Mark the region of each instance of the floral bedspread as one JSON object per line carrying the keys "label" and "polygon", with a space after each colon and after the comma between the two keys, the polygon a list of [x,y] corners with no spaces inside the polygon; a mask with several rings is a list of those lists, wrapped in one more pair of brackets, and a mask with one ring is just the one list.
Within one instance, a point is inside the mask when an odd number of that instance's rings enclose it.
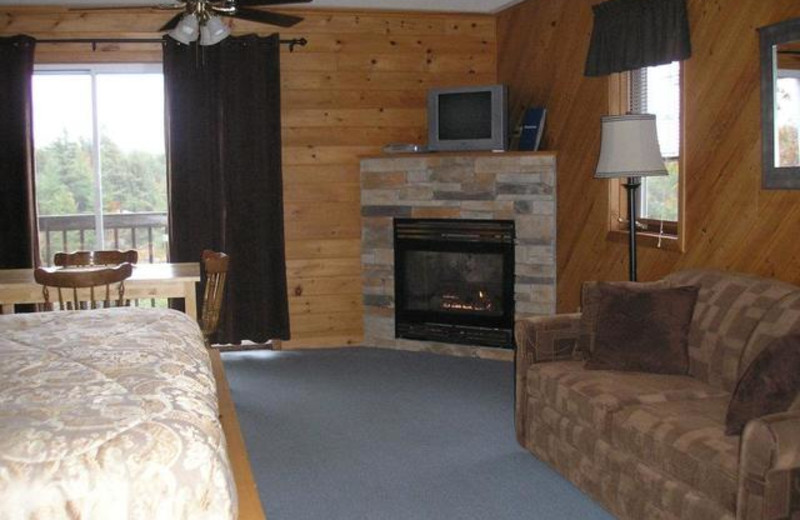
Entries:
{"label": "floral bedspread", "polygon": [[188,316],[171,310],[123,308],[74,312],[54,312],[0,316],[0,519],[215,519],[235,519],[237,510],[235,488],[218,414],[216,387],[200,329]]}

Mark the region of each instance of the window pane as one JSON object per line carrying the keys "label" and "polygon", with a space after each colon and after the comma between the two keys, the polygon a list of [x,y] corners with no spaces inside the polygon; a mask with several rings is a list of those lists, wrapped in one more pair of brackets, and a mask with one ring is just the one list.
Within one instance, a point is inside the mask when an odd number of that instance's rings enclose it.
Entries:
{"label": "window pane", "polygon": [[166,171],[164,147],[164,133],[163,76],[159,74],[99,74],[97,78],[98,119],[101,138],[101,158],[103,185],[103,210],[107,213],[121,213],[166,211]]}
{"label": "window pane", "polygon": [[678,221],[678,183],[680,143],[680,68],[679,61],[664,65],[644,68],[632,73],[631,104],[632,113],[653,113],[656,117],[659,144],[669,175],[665,177],[651,177],[643,178],[640,196],[640,217],[673,221]]}
{"label": "window pane", "polygon": [[787,167],[800,166],[800,71],[782,70],[778,72],[775,119],[777,132],[775,141],[777,149],[775,156],[777,167]]}
{"label": "window pane", "polygon": [[94,177],[92,163],[92,111],[91,76],[87,74],[38,74],[33,77],[34,132],[37,198],[39,215],[94,214]]}

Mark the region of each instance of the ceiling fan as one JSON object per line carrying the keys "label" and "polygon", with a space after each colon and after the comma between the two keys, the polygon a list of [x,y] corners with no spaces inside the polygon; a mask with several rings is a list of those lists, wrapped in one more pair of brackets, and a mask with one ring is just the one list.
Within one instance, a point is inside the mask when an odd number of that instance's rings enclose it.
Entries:
{"label": "ceiling fan", "polygon": [[[158,31],[169,31],[168,35],[184,44],[199,40],[199,45],[214,45],[230,35],[230,29],[219,17],[227,17],[283,27],[291,27],[303,20],[301,17],[257,9],[252,7],[283,5],[311,2],[313,0],[176,0],[171,3],[154,6],[154,8],[162,10],[181,10],[162,26]],[[142,9],[138,6],[110,6],[79,9],[86,10]]]}

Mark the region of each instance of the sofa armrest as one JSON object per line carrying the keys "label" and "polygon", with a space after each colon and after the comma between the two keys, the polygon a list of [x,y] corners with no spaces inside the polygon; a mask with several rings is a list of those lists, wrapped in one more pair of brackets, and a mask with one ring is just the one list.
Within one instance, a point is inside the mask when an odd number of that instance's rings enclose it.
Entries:
{"label": "sofa armrest", "polygon": [[515,363],[515,424],[518,442],[525,447],[525,416],[527,409],[527,372],[531,364],[545,361],[566,360],[574,359],[574,353],[580,334],[580,313],[527,318],[519,320],[515,323],[515,340],[516,344]]}
{"label": "sofa armrest", "polygon": [[800,513],[800,411],[795,410],[766,416],[750,421],[746,426],[741,439],[737,505],[737,520],[759,520],[791,518]]}

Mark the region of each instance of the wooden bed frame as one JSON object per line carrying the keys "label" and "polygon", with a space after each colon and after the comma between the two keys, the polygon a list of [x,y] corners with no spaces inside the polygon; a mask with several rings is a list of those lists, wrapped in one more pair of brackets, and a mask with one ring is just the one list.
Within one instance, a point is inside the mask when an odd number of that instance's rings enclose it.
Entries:
{"label": "wooden bed frame", "polygon": [[244,440],[240,428],[234,405],[223,367],[219,350],[212,348],[208,348],[218,392],[220,420],[227,441],[228,453],[235,481],[239,507],[239,520],[266,520],[250,464]]}

